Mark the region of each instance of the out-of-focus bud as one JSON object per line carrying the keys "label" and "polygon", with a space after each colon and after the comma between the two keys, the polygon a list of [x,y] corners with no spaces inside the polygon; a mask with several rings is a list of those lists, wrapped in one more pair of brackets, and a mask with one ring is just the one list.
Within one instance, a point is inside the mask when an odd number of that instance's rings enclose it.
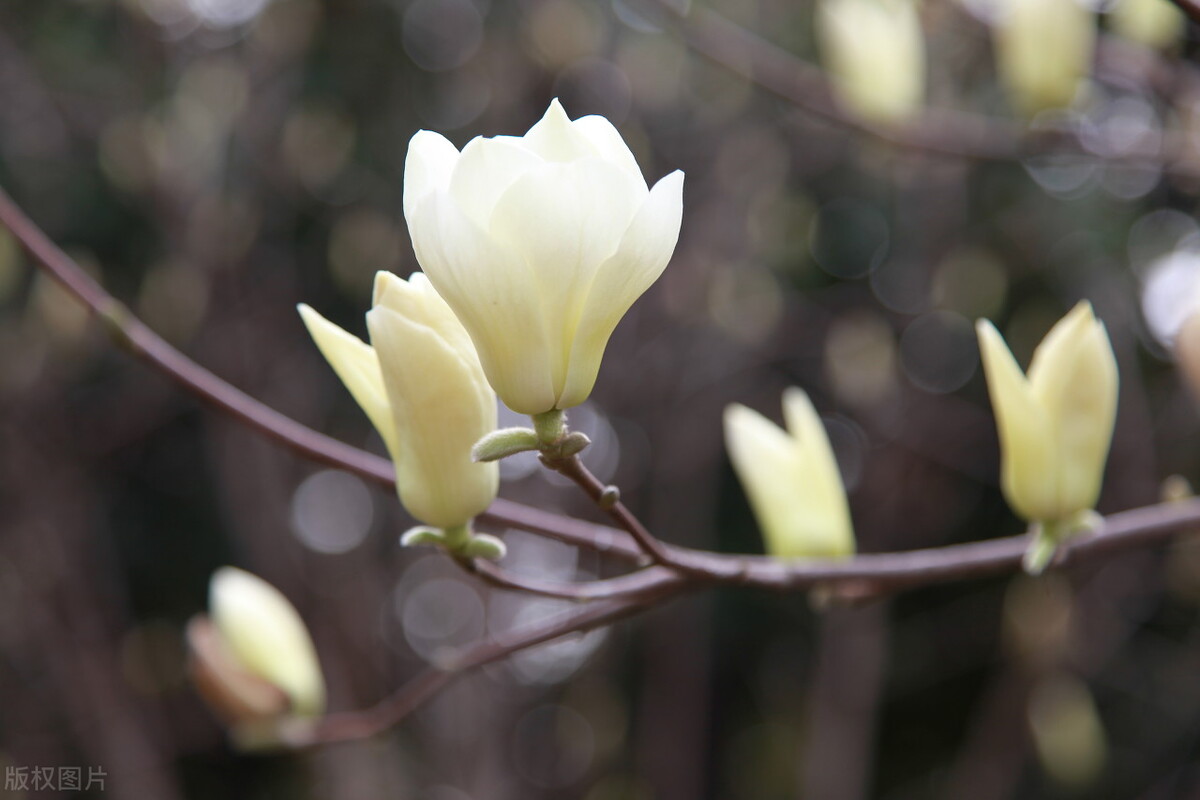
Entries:
{"label": "out-of-focus bud", "polygon": [[1057,782],[1076,790],[1086,788],[1100,776],[1107,758],[1107,737],[1092,695],[1086,684],[1064,672],[1043,679],[1036,684],[1029,701],[1028,714],[1036,752],[1043,769]]}
{"label": "out-of-focus bud", "polygon": [[1153,49],[1169,49],[1178,45],[1186,29],[1186,18],[1180,9],[1168,0],[1121,0],[1108,12],[1111,28],[1124,37]]}
{"label": "out-of-focus bud", "polygon": [[725,411],[724,425],[727,450],[764,535],[767,551],[774,556],[784,558],[846,557],[855,552],[855,542],[847,500],[836,461],[825,430],[807,395],[799,389],[791,388],[784,393],[783,401],[786,431],[756,412],[739,404],[730,405]]}
{"label": "out-of-focus bud", "polygon": [[980,320],[977,327],[987,382],[1000,437],[1002,464],[1002,488],[1011,507],[1023,518],[1040,525],[1040,554],[1027,556],[1027,568],[1036,572],[1044,567],[1060,538],[1086,525],[1100,490],[1115,421],[1118,387],[1117,365],[1105,327],[1094,317],[1091,305],[1084,300],[1056,324],[1036,349],[1027,376],[1022,373],[1004,340],[989,321]]}
{"label": "out-of-focus bud", "polygon": [[1076,96],[1081,82],[1090,72],[1096,34],[1095,14],[1080,0],[1004,0],[999,6],[993,25],[998,71],[1014,105],[1022,114],[1032,116],[1044,110],[1069,106]]}
{"label": "out-of-focus bud", "polygon": [[256,576],[236,568],[224,567],[215,572],[210,583],[209,600],[210,617],[198,616],[189,623],[187,631],[193,679],[203,696],[228,724],[241,726],[288,717],[315,717],[323,712],[326,698],[323,677],[310,636],[296,610],[278,590]]}
{"label": "out-of-focus bud", "polygon": [[506,405],[519,413],[534,415],[581,404],[591,392],[609,336],[631,305],[662,273],[675,247],[681,223],[683,172],[670,173],[650,190],[629,148],[610,122],[596,115],[571,121],[556,99],[543,118],[522,137],[475,138],[460,152],[440,134],[421,130],[410,142],[405,170],[404,209],[416,255],[423,269],[469,332],[489,381]]}
{"label": "out-of-focus bud", "polygon": [[463,528],[495,499],[498,487],[498,466],[472,462],[471,450],[476,441],[495,428],[497,416],[495,396],[485,378],[468,334],[425,276],[417,273],[408,282],[382,271],[376,278],[373,309],[367,315],[371,347],[304,305],[299,310],[319,348],[380,433],[395,463],[398,493],[404,506],[414,518],[438,529]]}
{"label": "out-of-focus bud", "polygon": [[919,110],[924,100],[926,62],[924,40],[918,12],[914,0],[822,0],[819,7],[817,23],[823,57],[841,102],[861,116],[874,122],[895,123],[910,117]]}

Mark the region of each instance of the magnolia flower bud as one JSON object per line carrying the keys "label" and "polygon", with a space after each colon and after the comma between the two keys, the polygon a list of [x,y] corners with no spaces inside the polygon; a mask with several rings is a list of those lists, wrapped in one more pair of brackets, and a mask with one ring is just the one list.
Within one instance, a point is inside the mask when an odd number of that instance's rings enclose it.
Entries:
{"label": "magnolia flower bud", "polygon": [[199,616],[188,625],[188,637],[196,683],[206,698],[232,724],[277,718],[289,713],[299,716],[317,716],[324,710],[325,694],[323,677],[310,636],[296,610],[278,590],[256,576],[237,568],[225,567],[215,572],[210,582],[209,605],[211,620]]}
{"label": "magnolia flower bud", "polygon": [[495,428],[497,417],[495,397],[485,378],[467,333],[424,275],[416,274],[407,282],[385,271],[376,277],[373,308],[367,315],[371,346],[326,320],[306,305],[299,310],[319,348],[380,433],[394,461],[400,501],[415,519],[438,528],[461,527],[492,503],[498,490],[498,467],[494,464],[473,463],[470,452],[475,442]]}
{"label": "magnolia flower bud", "polygon": [[1090,72],[1096,33],[1095,15],[1082,0],[1006,0],[1000,4],[997,18],[993,24],[998,70],[1015,106],[1029,117],[1045,109],[1068,107],[1075,97],[1080,83]]}
{"label": "magnolia flower bud", "polygon": [[1151,48],[1168,49],[1179,43],[1186,29],[1186,18],[1182,11],[1169,0],[1119,0],[1109,13],[1110,26],[1121,36]]}
{"label": "magnolia flower bud", "polygon": [[896,122],[911,116],[922,105],[925,88],[925,47],[919,16],[913,0],[821,0],[817,21],[822,54],[842,102],[864,118],[881,122]]}
{"label": "magnolia flower bud", "polygon": [[1001,336],[990,322],[980,319],[977,328],[990,397],[997,422],[1002,456],[1002,488],[1012,509],[1030,522],[1065,523],[1092,509],[1098,497],[1114,426],[1118,391],[1117,365],[1104,324],[1095,318],[1090,304],[1084,300],[1054,326],[1035,351],[1027,377],[1021,371]]}
{"label": "magnolia flower bud", "polygon": [[764,535],[767,551],[775,557],[841,557],[854,554],[855,544],[847,500],[836,461],[824,428],[807,395],[799,389],[791,388],[784,393],[783,401],[786,431],[745,406],[734,404],[727,407],[724,417],[725,438],[728,451]]}
{"label": "magnolia flower bud", "polygon": [[488,379],[506,405],[519,413],[536,414],[577,405],[590,395],[609,336],[630,305],[660,276],[677,242],[682,210],[682,172],[673,172],[649,190],[633,156],[612,124],[597,115],[570,121],[556,99],[539,122],[522,137],[475,138],[460,153],[440,134],[421,130],[410,142],[405,169],[404,208],[417,259],[471,336]]}

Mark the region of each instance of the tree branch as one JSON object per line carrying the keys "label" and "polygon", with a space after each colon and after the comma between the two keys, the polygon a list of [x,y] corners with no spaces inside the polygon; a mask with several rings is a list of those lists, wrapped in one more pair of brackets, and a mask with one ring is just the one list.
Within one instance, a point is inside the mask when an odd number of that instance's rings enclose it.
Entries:
{"label": "tree branch", "polygon": [[660,572],[644,593],[636,597],[601,601],[582,610],[558,615],[534,623],[498,639],[484,639],[467,646],[438,667],[430,667],[405,684],[389,698],[366,710],[328,715],[313,728],[281,731],[287,745],[301,747],[369,737],[392,727],[462,674],[503,659],[513,654],[573,633],[584,632],[659,605],[689,587],[688,583],[677,574],[665,570]]}
{"label": "tree branch", "polygon": [[[947,109],[926,108],[913,120],[893,126],[875,125],[838,104],[824,71],[709,9],[680,10],[669,0],[645,0],[644,7],[677,33],[689,48],[712,62],[815,117],[842,128],[864,134],[897,147],[943,157],[987,162],[1016,160],[1029,155],[1060,151],[1104,161],[1154,163],[1179,176],[1196,177],[1200,170],[1187,137],[1167,131],[1154,132],[1118,153],[1100,154],[1088,149],[1073,130],[1062,128],[1035,129],[1013,120]],[[1191,16],[1200,6],[1195,0],[1172,0]]]}
{"label": "tree branch", "polygon": [[[161,339],[91,278],[29,219],[7,194],[0,190],[0,223],[6,225],[33,260],[104,320],[111,335],[144,361],[205,402],[298,453],[320,463],[339,467],[386,486],[394,486],[394,471],[387,460],[346,445],[302,425],[255,400],[192,361]],[[656,541],[672,567],[686,574],[692,583],[751,586],[780,591],[804,590],[818,586],[838,587],[834,593],[846,597],[871,596],[913,586],[966,579],[1018,569],[1028,538],[1021,535],[965,544],[895,553],[861,554],[847,560],[784,561],[767,556],[731,555],[681,548]],[[1153,543],[1181,529],[1200,526],[1200,499],[1151,506],[1110,515],[1101,531],[1075,539],[1062,548],[1060,563]],[[645,563],[642,551],[628,533],[498,499],[483,517],[489,522],[511,526],[615,556],[634,563]],[[609,584],[598,591],[600,597],[620,584]],[[589,493],[602,486],[592,475]]]}

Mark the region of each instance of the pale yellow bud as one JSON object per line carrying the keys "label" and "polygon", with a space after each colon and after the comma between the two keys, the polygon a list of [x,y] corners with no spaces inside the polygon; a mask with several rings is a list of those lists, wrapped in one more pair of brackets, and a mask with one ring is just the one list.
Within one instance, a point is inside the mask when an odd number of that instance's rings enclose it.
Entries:
{"label": "pale yellow bud", "polygon": [[1032,522],[1064,522],[1093,508],[1098,497],[1114,425],[1118,391],[1118,376],[1115,358],[1104,325],[1094,317],[1090,304],[1084,301],[1058,322],[1037,347],[1026,378],[1002,338],[991,323],[981,319],[977,325],[982,358],[1000,439],[1002,463],[1002,487],[1009,504],[1021,517]]}
{"label": "pale yellow bud", "polygon": [[476,441],[496,428],[497,412],[495,396],[487,382],[467,333],[424,275],[417,273],[408,282],[382,271],[376,277],[374,306],[367,316],[371,347],[303,305],[299,310],[318,347],[377,428],[395,463],[400,501],[415,519],[438,528],[463,526],[494,501],[498,488],[498,466],[472,462],[471,450]]}
{"label": "pale yellow bud", "polygon": [[1093,784],[1102,773],[1107,757],[1107,737],[1093,697],[1087,685],[1067,673],[1060,673],[1040,680],[1034,687],[1029,700],[1028,716],[1037,756],[1047,774],[1063,785],[1078,790]]}
{"label": "pale yellow bud", "polygon": [[914,0],[822,0],[818,8],[817,27],[823,57],[841,102],[864,118],[884,123],[902,121],[919,110],[924,100],[926,61],[924,39],[918,12]]}
{"label": "pale yellow bud", "polygon": [[1186,28],[1186,18],[1182,11],[1169,0],[1120,0],[1109,13],[1110,26],[1123,37],[1155,49],[1169,49],[1177,45],[1181,40]]}
{"label": "pale yellow bud", "polygon": [[571,121],[556,99],[539,122],[522,137],[475,138],[460,152],[440,134],[421,130],[410,142],[405,170],[404,209],[417,259],[471,336],[488,379],[506,405],[518,413],[533,414],[579,405],[591,392],[609,336],[630,306],[662,273],[676,245],[681,220],[683,173],[674,171],[649,190],[635,159],[613,125],[598,115]]}
{"label": "pale yellow bud", "polygon": [[[325,690],[321,669],[308,631],[296,610],[278,590],[258,577],[239,569],[225,566],[215,572],[210,582],[209,605],[212,628],[201,622],[192,624],[203,637],[215,636],[210,649],[201,647],[219,663],[227,657],[229,664],[281,691],[288,699],[291,713],[302,716],[314,716],[324,712]],[[224,690],[240,699],[246,708],[265,714],[273,709],[270,692],[228,669],[206,677],[222,681]]]}
{"label": "pale yellow bud", "polygon": [[767,551],[775,557],[843,557],[855,553],[855,542],[847,499],[836,461],[823,425],[806,394],[797,388],[785,391],[783,400],[786,431],[756,412],[739,404],[730,405],[725,411],[724,425],[727,450],[764,535]]}
{"label": "pale yellow bud", "polygon": [[1025,115],[1032,116],[1043,110],[1070,106],[1082,82],[1090,73],[1096,34],[1095,14],[1080,0],[1003,0],[993,25],[998,72],[1014,106]]}

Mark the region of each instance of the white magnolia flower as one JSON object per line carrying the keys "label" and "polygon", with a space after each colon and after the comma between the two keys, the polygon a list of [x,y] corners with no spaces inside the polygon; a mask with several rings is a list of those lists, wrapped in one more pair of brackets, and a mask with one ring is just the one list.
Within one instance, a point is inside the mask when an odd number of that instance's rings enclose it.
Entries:
{"label": "white magnolia flower", "polygon": [[469,332],[489,381],[505,404],[518,413],[535,414],[579,405],[591,392],[608,338],[629,307],[659,277],[674,250],[681,222],[683,173],[675,171],[649,189],[632,154],[613,125],[598,115],[571,121],[556,99],[541,120],[523,136],[476,137],[460,152],[440,134],[421,130],[410,142],[405,171],[404,209],[417,257],[426,274]]}

